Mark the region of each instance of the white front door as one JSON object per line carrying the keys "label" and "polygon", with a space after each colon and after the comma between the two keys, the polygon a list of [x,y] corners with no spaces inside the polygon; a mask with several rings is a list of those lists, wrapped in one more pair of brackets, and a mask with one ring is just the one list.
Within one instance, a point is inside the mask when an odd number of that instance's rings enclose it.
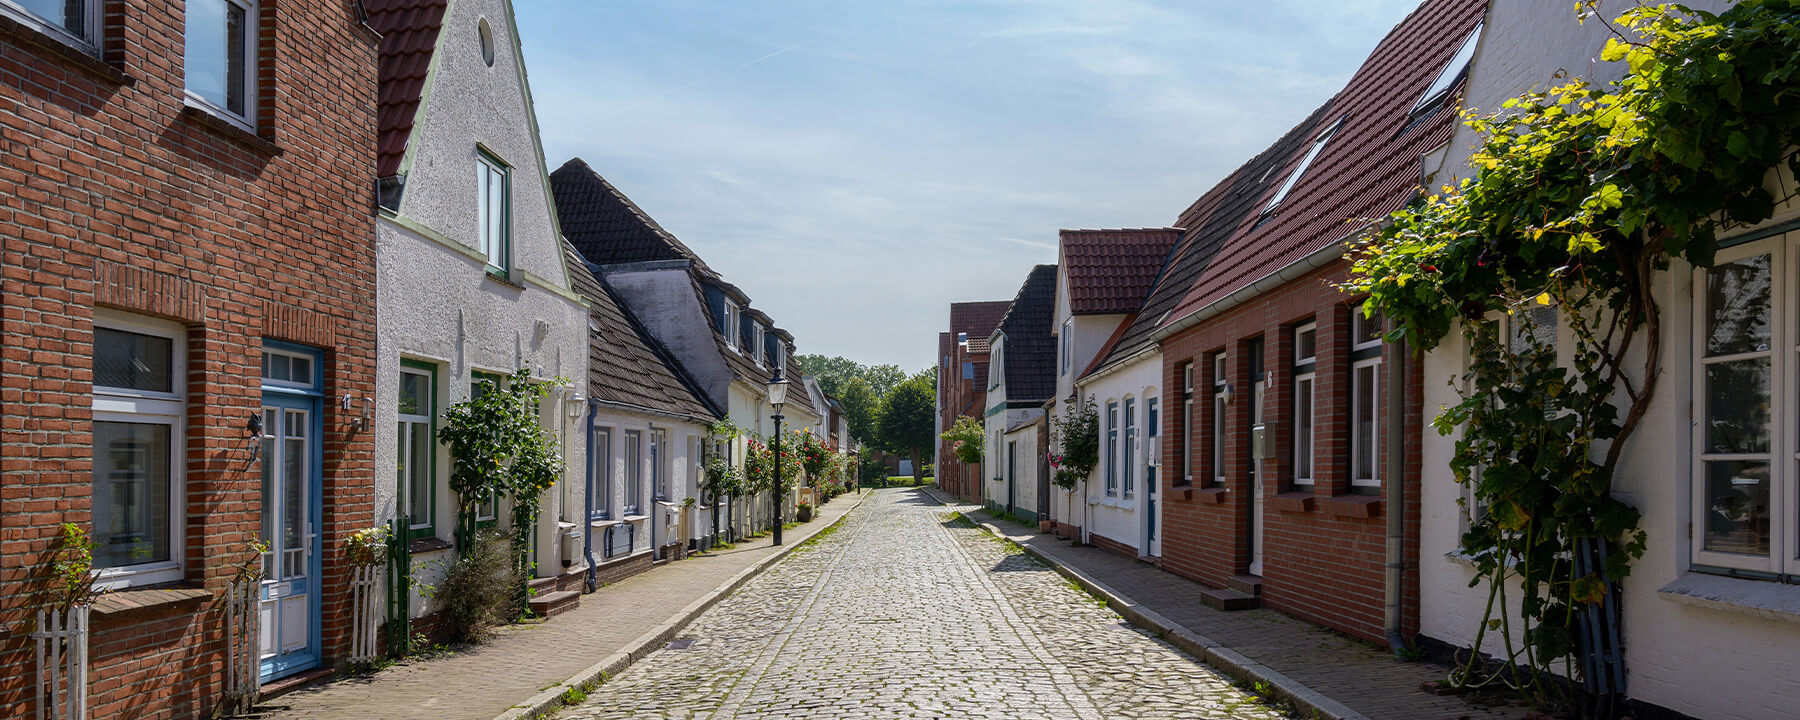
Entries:
{"label": "white front door", "polygon": [[315,472],[314,408],[308,406],[311,401],[269,398],[263,412],[262,472],[263,488],[262,540],[269,546],[262,559],[264,575],[261,585],[261,676],[266,681],[316,666],[319,660],[315,627],[318,582],[314,576],[315,522],[311,512]]}

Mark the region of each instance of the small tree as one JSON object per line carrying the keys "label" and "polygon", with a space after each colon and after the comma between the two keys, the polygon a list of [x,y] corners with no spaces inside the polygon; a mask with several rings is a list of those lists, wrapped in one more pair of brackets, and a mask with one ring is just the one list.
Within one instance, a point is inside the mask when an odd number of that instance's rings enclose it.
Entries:
{"label": "small tree", "polygon": [[1047,454],[1047,459],[1055,470],[1054,483],[1065,490],[1073,489],[1076,483],[1089,475],[1098,464],[1099,426],[1096,405],[1090,397],[1066,406],[1063,415],[1051,417],[1052,443],[1056,449]]}
{"label": "small tree", "polygon": [[927,448],[932,445],[935,416],[935,384],[927,373],[921,373],[900,384],[884,398],[878,424],[881,445],[890,452],[908,455],[914,460],[915,472],[922,470]]}
{"label": "small tree", "polygon": [[983,459],[983,446],[985,434],[985,428],[982,422],[971,416],[959,416],[950,430],[940,434],[941,438],[951,442],[953,452],[959,461],[968,465],[979,464]]}

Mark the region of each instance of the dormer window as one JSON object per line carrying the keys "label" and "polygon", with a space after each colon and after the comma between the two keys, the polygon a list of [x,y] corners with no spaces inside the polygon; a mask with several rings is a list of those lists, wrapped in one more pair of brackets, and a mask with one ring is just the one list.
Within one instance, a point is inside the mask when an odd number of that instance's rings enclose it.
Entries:
{"label": "dormer window", "polygon": [[720,330],[726,341],[728,347],[734,350],[738,349],[739,308],[733,302],[727,301],[724,304],[724,313]]}
{"label": "dormer window", "polygon": [[1341,118],[1316,136],[1311,147],[1262,211],[1262,217],[1266,218],[1273,213],[1305,173],[1309,166],[1323,150],[1337,130],[1341,127],[1343,120]]}
{"label": "dormer window", "polygon": [[787,373],[787,366],[788,346],[784,343],[777,343],[776,348],[776,355],[777,375],[780,377],[786,377]]}
{"label": "dormer window", "polygon": [[760,367],[766,367],[767,346],[765,342],[764,327],[759,323],[752,323],[752,343],[749,349],[756,364]]}
{"label": "dormer window", "polygon": [[1409,114],[1408,125],[1425,115],[1428,115],[1440,108],[1454,86],[1466,73],[1477,47],[1483,26],[1479,23],[1465,39],[1460,47],[1417,101]]}

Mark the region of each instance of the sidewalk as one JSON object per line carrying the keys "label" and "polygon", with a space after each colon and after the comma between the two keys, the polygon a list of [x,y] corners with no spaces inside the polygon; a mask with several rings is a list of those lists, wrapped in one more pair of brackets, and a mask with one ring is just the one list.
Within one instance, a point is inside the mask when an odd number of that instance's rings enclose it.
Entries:
{"label": "sidewalk", "polygon": [[339,718],[429,718],[451,720],[487,720],[526,717],[559,704],[563,691],[615,675],[638,658],[656,649],[715,602],[813,536],[840,521],[870,495],[865,491],[841,496],[819,508],[813,521],[787,530],[781,547],[772,547],[767,537],[741,542],[733,548],[668,563],[583,596],[579,607],[543,623],[506,626],[485,644],[440,659],[406,662],[369,676],[353,677],[283,695],[260,705],[253,717],[280,720]]}
{"label": "sidewalk", "polygon": [[1442,679],[1447,668],[1428,662],[1398,663],[1390,654],[1311,624],[1267,609],[1225,612],[1204,606],[1197,597],[1202,585],[1134,559],[1093,547],[1083,547],[1011,522],[997,520],[978,507],[934,491],[933,498],[965,514],[994,534],[1012,540],[1074,581],[1107,598],[1111,607],[1136,625],[1163,634],[1165,640],[1241,681],[1267,683],[1272,693],[1297,705],[1302,715],[1349,720],[1376,718],[1512,719],[1525,717],[1527,708],[1477,706],[1458,697],[1429,695],[1419,688],[1423,682]]}

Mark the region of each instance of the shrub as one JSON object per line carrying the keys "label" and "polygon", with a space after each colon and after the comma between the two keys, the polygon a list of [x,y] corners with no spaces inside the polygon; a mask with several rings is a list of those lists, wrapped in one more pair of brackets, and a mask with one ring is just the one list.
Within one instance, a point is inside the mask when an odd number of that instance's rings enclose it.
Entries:
{"label": "shrub", "polygon": [[478,643],[487,639],[493,628],[509,621],[513,597],[513,589],[520,580],[512,555],[511,538],[505,533],[485,529],[477,533],[469,554],[452,565],[441,583],[429,591],[429,596],[440,603],[445,637],[453,643]]}

